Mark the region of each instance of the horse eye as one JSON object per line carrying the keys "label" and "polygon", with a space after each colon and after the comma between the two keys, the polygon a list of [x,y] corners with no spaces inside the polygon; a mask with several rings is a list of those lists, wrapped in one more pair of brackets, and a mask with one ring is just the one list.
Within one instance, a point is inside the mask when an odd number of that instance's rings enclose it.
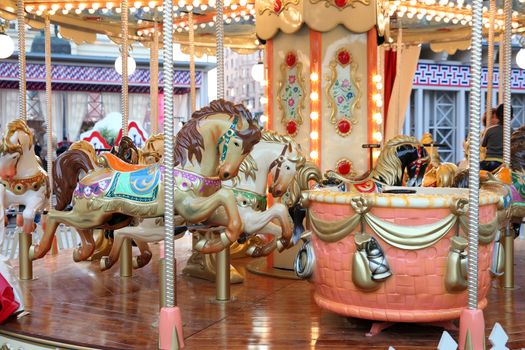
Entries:
{"label": "horse eye", "polygon": [[238,142],[236,141],[235,140],[234,144],[237,148],[238,147],[240,146]]}
{"label": "horse eye", "polygon": [[286,166],[286,170],[290,170],[290,166]]}

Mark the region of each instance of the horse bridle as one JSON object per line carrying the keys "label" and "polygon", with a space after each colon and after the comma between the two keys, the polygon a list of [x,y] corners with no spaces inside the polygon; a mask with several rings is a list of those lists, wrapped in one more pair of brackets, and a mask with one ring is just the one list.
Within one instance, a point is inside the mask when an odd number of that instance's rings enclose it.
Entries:
{"label": "horse bridle", "polygon": [[271,172],[274,167],[276,168],[275,173],[274,180],[273,178],[273,183],[276,183],[279,177],[282,166],[287,158],[285,156],[289,145],[285,145],[283,149],[278,158],[277,158],[271,163],[269,168],[269,172]]}
{"label": "horse bridle", "polygon": [[220,149],[220,145],[224,142],[224,145],[222,150],[220,159],[221,163],[225,160],[227,155],[228,145],[231,139],[235,134],[238,121],[238,117],[236,116],[235,116],[233,121],[228,130],[218,139],[217,143],[217,147],[218,151]]}
{"label": "horse bridle", "polygon": [[415,166],[416,167],[415,172],[415,174],[414,178],[417,179],[419,175],[421,169],[423,165],[428,163],[429,162],[429,158],[428,157],[424,159],[423,160],[422,153],[423,147],[421,146],[417,146],[417,152],[418,158],[410,163],[409,167]]}

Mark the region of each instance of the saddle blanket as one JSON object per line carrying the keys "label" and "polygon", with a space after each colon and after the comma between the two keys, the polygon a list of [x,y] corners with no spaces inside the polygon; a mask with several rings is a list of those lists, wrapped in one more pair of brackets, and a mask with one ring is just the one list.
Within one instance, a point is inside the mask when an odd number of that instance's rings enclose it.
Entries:
{"label": "saddle blanket", "polygon": [[152,202],[157,199],[161,177],[160,167],[157,164],[156,165],[132,172],[116,172],[112,179],[110,187],[106,195],[107,198],[120,198],[145,203]]}

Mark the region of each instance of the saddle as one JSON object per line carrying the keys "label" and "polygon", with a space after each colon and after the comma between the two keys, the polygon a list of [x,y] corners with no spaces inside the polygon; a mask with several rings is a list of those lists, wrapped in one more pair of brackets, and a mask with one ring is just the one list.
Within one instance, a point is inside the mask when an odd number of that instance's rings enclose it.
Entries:
{"label": "saddle", "polygon": [[144,169],[148,167],[148,165],[140,165],[130,164],[125,162],[113,154],[109,153],[104,153],[100,155],[105,159],[108,166],[114,170],[120,172],[131,172]]}

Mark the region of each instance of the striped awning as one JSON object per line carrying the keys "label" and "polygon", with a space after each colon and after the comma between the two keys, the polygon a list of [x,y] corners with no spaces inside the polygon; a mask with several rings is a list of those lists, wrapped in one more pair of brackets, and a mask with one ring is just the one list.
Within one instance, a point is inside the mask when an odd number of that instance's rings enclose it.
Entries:
{"label": "striped awning", "polygon": [[[61,64],[52,64],[52,84],[54,90],[71,91],[85,91],[116,92],[120,91],[121,85],[121,77],[113,67],[103,66],[92,66]],[[45,88],[45,68],[44,64],[34,63],[28,63],[26,68],[27,86],[28,90],[41,90]],[[0,88],[9,89],[16,89],[18,86],[18,66],[17,62],[0,62]],[[138,68],[129,78],[129,93],[145,93],[149,92],[150,80],[150,73],[148,69],[144,69]],[[190,75],[189,71],[181,70],[174,70],[174,83],[175,93],[185,93],[190,86]],[[200,87],[202,80],[202,72],[196,71],[196,86]],[[159,85],[161,91],[162,89],[163,79],[162,70],[159,73]]]}

